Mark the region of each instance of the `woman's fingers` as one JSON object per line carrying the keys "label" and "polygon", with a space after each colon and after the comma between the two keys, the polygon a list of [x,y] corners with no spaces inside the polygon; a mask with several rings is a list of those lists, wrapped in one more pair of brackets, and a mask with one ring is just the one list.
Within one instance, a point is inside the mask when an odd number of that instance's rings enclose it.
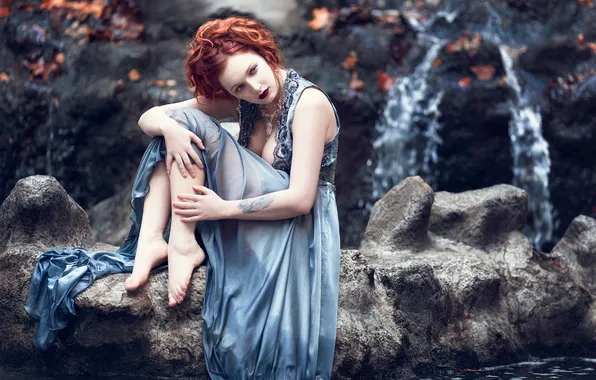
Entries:
{"label": "woman's fingers", "polygon": [[[196,202],[201,200],[201,196],[196,194],[184,193],[183,194],[179,194],[177,197],[181,200],[184,201]],[[178,202],[174,202],[174,204],[176,203]]]}
{"label": "woman's fingers", "polygon": [[187,174],[186,172],[186,168],[185,170],[184,164],[180,155],[181,154],[175,154],[175,158],[177,165],[178,163],[179,170],[181,174],[185,179]]}
{"label": "woman's fingers", "polygon": [[188,210],[175,210],[174,213],[181,216],[185,217],[189,217],[196,216],[196,210],[192,210],[190,209]]}
{"label": "woman's fingers", "polygon": [[196,193],[200,194],[204,194],[204,195],[208,194],[211,190],[208,188],[204,186],[197,185],[193,185],[193,189]]}
{"label": "woman's fingers", "polygon": [[205,149],[204,145],[202,141],[198,136],[193,133],[191,133],[191,140],[202,150],[204,150]]}
{"label": "woman's fingers", "polygon": [[187,152],[188,154],[199,168],[199,169],[203,170],[203,164],[198,154],[192,149],[188,152]]}
{"label": "woman's fingers", "polygon": [[173,208],[182,209],[191,209],[196,207],[196,203],[194,202],[187,202],[179,201],[175,201],[171,204],[175,207]]}
{"label": "woman's fingers", "polygon": [[168,153],[166,157],[166,168],[168,175],[171,173],[171,167],[173,159],[173,158],[172,154]]}
{"label": "woman's fingers", "polygon": [[185,217],[181,218],[181,221],[186,223],[191,222],[197,222],[202,219],[201,218],[197,216],[193,216],[195,217]]}
{"label": "woman's fingers", "polygon": [[193,170],[191,161],[188,155],[187,154],[183,156],[181,156],[184,163],[187,171],[191,176],[193,178],[195,178],[195,171]]}

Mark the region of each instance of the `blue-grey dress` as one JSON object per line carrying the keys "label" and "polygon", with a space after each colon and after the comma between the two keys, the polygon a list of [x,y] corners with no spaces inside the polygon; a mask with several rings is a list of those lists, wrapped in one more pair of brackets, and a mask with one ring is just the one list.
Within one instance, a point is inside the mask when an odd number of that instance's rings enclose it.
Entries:
{"label": "blue-grey dress", "polygon": [[[339,120],[336,113],[338,134],[325,146],[316,198],[311,211],[305,215],[279,221],[244,221],[236,220],[200,221],[198,231],[208,257],[203,316],[204,351],[207,368],[212,379],[330,379],[336,334],[340,249],[339,227],[333,182],[338,144]],[[195,109],[173,111],[170,116],[202,139],[206,149],[201,154],[206,174],[206,185],[226,200],[244,199],[286,189],[289,185],[292,156],[292,119],[302,91],[314,85],[289,68],[284,90],[272,166],[247,148],[258,116],[258,106],[241,101],[240,135],[237,141],[212,118]],[[131,230],[127,239],[116,253],[101,252],[91,253],[81,249],[55,250],[44,253],[34,273],[25,309],[40,322],[35,338],[36,345],[45,349],[53,341],[57,330],[64,327],[74,313],[74,297],[102,275],[132,270],[145,197],[151,172],[157,163],[164,159],[165,145],[163,138],[155,138],[149,146],[140,164],[132,194]]]}

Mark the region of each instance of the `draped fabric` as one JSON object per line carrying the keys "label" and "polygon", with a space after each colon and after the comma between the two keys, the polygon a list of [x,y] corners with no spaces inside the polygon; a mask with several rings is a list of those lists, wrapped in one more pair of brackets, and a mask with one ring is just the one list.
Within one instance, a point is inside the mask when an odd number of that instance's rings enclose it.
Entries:
{"label": "draped fabric", "polygon": [[[336,334],[339,269],[339,228],[334,189],[331,182],[320,180],[314,205],[308,214],[279,221],[245,221],[235,220],[201,221],[197,226],[207,257],[207,273],[202,314],[204,353],[208,371],[212,379],[330,379]],[[101,252],[93,253],[80,249],[54,250],[43,253],[33,275],[26,308],[27,312],[40,321],[34,342],[38,347],[47,348],[74,314],[74,297],[102,275],[132,270],[145,197],[150,176],[155,165],[164,159],[165,145],[163,138],[156,138],[148,147],[138,171],[132,194],[131,232],[125,242],[116,253]],[[173,111],[170,116],[202,139],[206,149],[200,153],[205,169],[207,186],[225,200],[245,199],[289,188],[289,171],[276,168],[240,144],[213,119],[195,109]],[[293,89],[294,98],[284,112],[293,112],[301,91],[310,84],[290,71],[303,86]],[[287,122],[278,126],[291,135],[291,118],[286,118]],[[336,153],[337,137],[325,147]],[[327,162],[335,166],[335,156]]]}

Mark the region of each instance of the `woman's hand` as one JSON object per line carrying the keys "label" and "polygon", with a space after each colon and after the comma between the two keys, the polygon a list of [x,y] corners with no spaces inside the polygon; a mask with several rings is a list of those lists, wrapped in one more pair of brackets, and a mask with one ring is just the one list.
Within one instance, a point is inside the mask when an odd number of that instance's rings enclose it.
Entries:
{"label": "woman's hand", "polygon": [[167,173],[170,174],[173,161],[175,160],[183,177],[186,177],[188,172],[194,179],[196,174],[192,167],[191,158],[199,168],[203,169],[203,164],[198,155],[190,144],[194,142],[201,150],[205,149],[202,140],[195,134],[181,126],[172,119],[173,123],[171,127],[166,128],[163,134],[166,144],[167,151],[166,164]]}
{"label": "woman's hand", "polygon": [[227,218],[226,211],[227,202],[222,199],[213,191],[204,186],[195,186],[193,188],[195,194],[189,194],[187,193],[178,195],[179,201],[173,201],[173,209],[174,213],[181,216],[183,222],[196,222],[200,220],[218,220]]}

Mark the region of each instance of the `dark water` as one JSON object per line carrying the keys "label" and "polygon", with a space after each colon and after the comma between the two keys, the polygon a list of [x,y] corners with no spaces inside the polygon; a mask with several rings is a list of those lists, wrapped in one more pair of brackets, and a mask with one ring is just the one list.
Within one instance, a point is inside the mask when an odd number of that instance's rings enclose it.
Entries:
{"label": "dark water", "polygon": [[[419,380],[474,380],[481,379],[500,380],[553,379],[596,379],[596,359],[588,358],[552,358],[539,361],[525,362],[476,370],[461,370],[444,368],[434,370],[425,376],[418,377]],[[135,376],[115,376],[105,377],[49,375],[16,373],[0,369],[0,380],[81,380],[85,379],[104,380],[149,380],[150,378]]]}

